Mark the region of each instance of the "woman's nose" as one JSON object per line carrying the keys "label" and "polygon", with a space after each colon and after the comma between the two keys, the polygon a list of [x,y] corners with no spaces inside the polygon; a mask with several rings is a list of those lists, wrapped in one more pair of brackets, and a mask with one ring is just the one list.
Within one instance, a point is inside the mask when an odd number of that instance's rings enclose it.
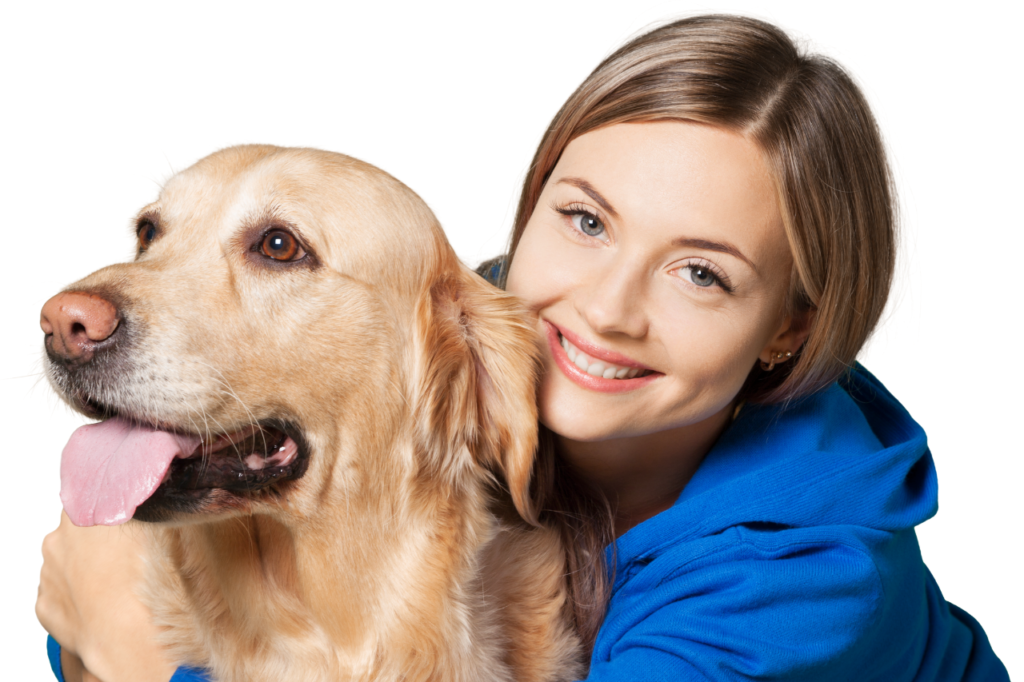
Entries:
{"label": "woman's nose", "polygon": [[647,334],[648,324],[644,302],[644,285],[643,274],[637,269],[617,265],[609,268],[595,271],[589,283],[576,290],[575,303],[578,312],[595,332],[604,334],[621,333],[633,338],[641,338]]}

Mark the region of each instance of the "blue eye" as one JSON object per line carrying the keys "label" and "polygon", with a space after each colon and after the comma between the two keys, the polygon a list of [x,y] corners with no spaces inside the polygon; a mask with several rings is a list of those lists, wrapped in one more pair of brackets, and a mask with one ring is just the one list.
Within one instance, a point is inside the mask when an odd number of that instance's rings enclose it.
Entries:
{"label": "blue eye", "polygon": [[717,279],[714,274],[704,267],[698,266],[688,266],[680,269],[681,275],[696,285],[702,287],[709,287],[716,283]]}
{"label": "blue eye", "polygon": [[607,242],[609,240],[604,223],[596,216],[588,212],[576,210],[559,211],[569,216],[574,227],[583,234],[597,239],[603,242]]}
{"label": "blue eye", "polygon": [[573,224],[584,233],[590,236],[597,236],[604,232],[605,228],[602,222],[594,216],[589,214],[581,213],[573,216],[572,219]]}
{"label": "blue eye", "polygon": [[595,238],[603,242],[608,242],[609,238],[605,224],[597,215],[582,204],[573,203],[565,206],[551,206],[555,211],[567,217],[577,232],[587,236]]}
{"label": "blue eye", "polygon": [[722,281],[720,277],[713,273],[709,267],[699,264],[692,264],[677,269],[680,277],[696,286],[703,288],[709,288],[716,285],[727,291],[729,290]]}

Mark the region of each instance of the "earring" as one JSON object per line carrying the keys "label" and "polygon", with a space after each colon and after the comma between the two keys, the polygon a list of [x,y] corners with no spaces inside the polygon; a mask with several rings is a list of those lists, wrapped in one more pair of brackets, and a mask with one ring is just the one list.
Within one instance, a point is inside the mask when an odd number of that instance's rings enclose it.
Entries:
{"label": "earring", "polygon": [[765,363],[764,361],[760,361],[760,365],[763,371],[770,372],[774,369],[777,363],[780,363],[785,361],[792,357],[792,352],[775,351],[770,354],[770,363]]}

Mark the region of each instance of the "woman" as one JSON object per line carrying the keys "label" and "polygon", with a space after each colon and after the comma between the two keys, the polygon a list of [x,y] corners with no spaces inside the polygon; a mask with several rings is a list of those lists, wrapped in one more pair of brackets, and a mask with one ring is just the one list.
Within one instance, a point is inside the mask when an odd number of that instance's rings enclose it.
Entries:
{"label": "woman", "polygon": [[[590,680],[751,679],[1007,680],[977,621],[945,601],[921,560],[913,528],[935,512],[936,480],[923,433],[898,403],[854,359],[883,310],[893,272],[895,229],[890,177],[875,122],[859,91],[839,67],[823,58],[801,56],[778,28],[745,18],[709,16],[675,22],[635,39],[603,62],[562,107],[542,141],[524,185],[508,257],[485,265],[484,271],[532,306],[551,352],[539,399],[545,447],[554,449],[554,470],[537,472],[547,495],[548,521],[560,525],[568,544],[576,624],[592,651]],[[40,618],[55,637],[90,661],[135,679],[167,679],[168,672],[151,646],[144,611],[131,601],[124,620],[102,611],[108,598],[92,593],[103,566],[76,578],[60,567],[96,551],[95,545],[66,529],[51,545],[41,585]],[[127,622],[140,646],[102,652],[92,628]],[[121,536],[103,536],[111,551],[130,552]]]}

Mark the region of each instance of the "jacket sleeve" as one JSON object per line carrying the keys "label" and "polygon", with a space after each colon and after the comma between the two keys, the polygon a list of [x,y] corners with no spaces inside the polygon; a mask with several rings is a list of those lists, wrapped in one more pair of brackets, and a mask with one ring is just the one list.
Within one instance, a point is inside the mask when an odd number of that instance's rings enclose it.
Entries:
{"label": "jacket sleeve", "polygon": [[[63,672],[60,659],[61,649],[59,644],[50,636],[48,636],[47,643],[47,652],[51,668],[58,682],[64,682]],[[206,675],[205,671],[183,667],[176,670],[169,682],[211,682],[210,678]]]}
{"label": "jacket sleeve", "polygon": [[65,682],[62,669],[61,658],[61,647],[52,636],[48,635],[47,640],[47,653],[52,672],[53,672],[58,682]]}
{"label": "jacket sleeve", "polygon": [[198,669],[185,667],[179,667],[176,671],[169,682],[211,682],[211,678],[207,676],[206,671]]}
{"label": "jacket sleeve", "polygon": [[588,682],[716,680],[829,680],[900,679],[902,675],[872,677],[902,663],[874,658],[889,655],[879,625],[884,605],[882,582],[871,555],[860,548],[821,540],[758,544],[734,528],[706,543],[705,552],[690,560],[663,556],[622,582],[613,597],[594,650]]}

